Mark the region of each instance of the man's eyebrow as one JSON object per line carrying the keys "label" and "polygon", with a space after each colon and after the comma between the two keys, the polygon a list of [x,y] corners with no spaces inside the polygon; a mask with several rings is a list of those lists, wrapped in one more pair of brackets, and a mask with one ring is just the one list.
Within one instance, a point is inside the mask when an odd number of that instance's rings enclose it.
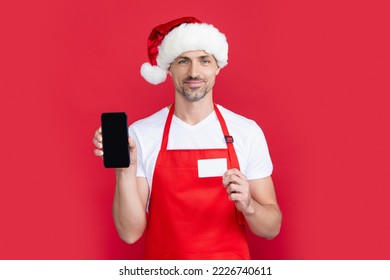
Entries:
{"label": "man's eyebrow", "polygon": [[188,61],[189,57],[185,56],[180,56],[182,55],[179,56],[176,58],[177,60],[182,59],[187,59]]}
{"label": "man's eyebrow", "polygon": [[[196,59],[202,59],[209,58],[212,56],[208,54],[207,55],[203,55],[193,58]],[[179,55],[181,56],[179,56],[175,59],[184,59],[189,60],[192,58],[188,58],[190,57]]]}

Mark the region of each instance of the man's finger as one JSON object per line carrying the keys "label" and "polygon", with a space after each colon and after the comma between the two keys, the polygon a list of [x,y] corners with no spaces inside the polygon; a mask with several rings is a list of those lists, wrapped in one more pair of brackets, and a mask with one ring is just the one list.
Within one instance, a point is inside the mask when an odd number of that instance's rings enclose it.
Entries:
{"label": "man's finger", "polygon": [[94,154],[97,156],[102,157],[103,155],[103,151],[98,149],[94,149]]}

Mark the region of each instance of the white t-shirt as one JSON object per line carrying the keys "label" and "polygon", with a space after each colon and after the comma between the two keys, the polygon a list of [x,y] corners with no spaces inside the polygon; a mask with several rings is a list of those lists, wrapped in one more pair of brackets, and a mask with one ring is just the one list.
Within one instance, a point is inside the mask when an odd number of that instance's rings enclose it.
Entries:
{"label": "white t-shirt", "polygon": [[[250,180],[263,178],[271,175],[273,168],[266,141],[263,132],[256,122],[234,113],[219,105],[217,105],[226,123],[229,133],[234,139],[234,146],[239,163],[241,172]],[[155,165],[161,146],[163,132],[169,109],[166,107],[156,113],[146,118],[133,123],[129,128],[129,135],[135,140],[137,147],[137,176],[142,177],[146,177],[151,190],[152,188],[152,182]],[[214,112],[196,125],[190,125],[182,121],[174,115],[172,121],[167,148],[168,150],[179,149],[195,149],[226,148],[226,142],[219,122],[216,113]]]}

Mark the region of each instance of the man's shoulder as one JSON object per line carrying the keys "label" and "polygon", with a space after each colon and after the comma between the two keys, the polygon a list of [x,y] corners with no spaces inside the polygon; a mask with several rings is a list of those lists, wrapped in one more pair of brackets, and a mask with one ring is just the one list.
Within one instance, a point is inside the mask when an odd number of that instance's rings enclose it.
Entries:
{"label": "man's shoulder", "polygon": [[218,104],[217,106],[225,120],[228,126],[229,125],[233,125],[238,126],[249,127],[256,126],[256,122],[255,121],[244,116],[234,112]]}
{"label": "man's shoulder", "polygon": [[160,110],[149,116],[139,120],[130,125],[131,129],[137,130],[141,129],[141,130],[157,128],[157,127],[161,127],[165,123],[168,113],[168,109],[165,107]]}

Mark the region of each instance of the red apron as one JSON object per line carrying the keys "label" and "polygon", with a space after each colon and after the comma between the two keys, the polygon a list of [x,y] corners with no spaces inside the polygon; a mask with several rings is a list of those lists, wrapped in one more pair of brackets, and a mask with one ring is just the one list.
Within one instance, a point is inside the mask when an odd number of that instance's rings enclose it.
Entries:
{"label": "red apron", "polygon": [[174,103],[170,109],[164,130],[161,148],[156,163],[153,179],[152,195],[150,201],[148,222],[146,232],[145,259],[250,259],[242,213],[236,210],[234,203],[228,199],[228,195],[222,183],[222,177],[198,178],[198,159],[228,158],[228,169],[239,168],[238,160],[225,122],[216,105],[213,105],[227,143],[227,149],[167,150],[168,138],[174,110]]}

